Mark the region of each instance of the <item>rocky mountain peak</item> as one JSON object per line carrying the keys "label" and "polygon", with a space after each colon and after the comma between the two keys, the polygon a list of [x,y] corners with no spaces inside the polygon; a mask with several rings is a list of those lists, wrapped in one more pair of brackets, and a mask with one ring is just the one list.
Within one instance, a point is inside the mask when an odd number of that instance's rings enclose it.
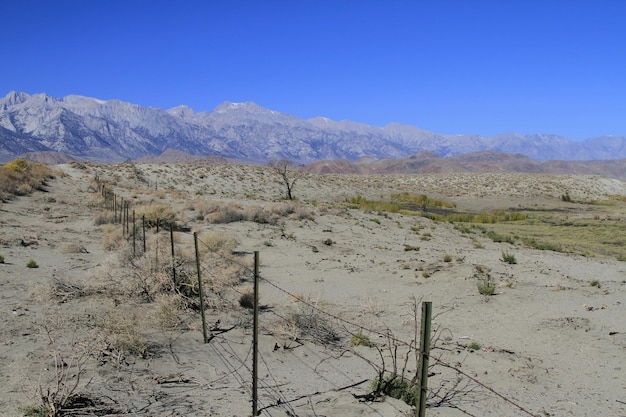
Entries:
{"label": "rocky mountain peak", "polygon": [[226,101],[217,106],[214,110],[215,113],[229,113],[238,112],[257,113],[272,112],[269,110],[265,109],[253,102],[232,102]]}
{"label": "rocky mountain peak", "polygon": [[31,95],[12,91],[0,100],[0,163],[25,152],[55,151],[64,152],[78,159],[101,161],[119,161],[151,155],[158,155],[168,148],[194,155],[208,155],[254,162],[266,162],[273,159],[288,159],[297,164],[303,164],[322,159],[342,159],[354,161],[362,157],[377,159],[406,157],[426,150],[443,157],[452,157],[473,152],[492,150],[512,154],[521,154],[539,161],[554,159],[567,160],[626,159],[626,137],[604,137],[578,142],[554,135],[509,133],[487,137],[476,135],[442,135],[411,126],[394,123],[381,127],[346,120],[335,121],[322,117],[305,120],[295,116],[264,108],[253,102],[223,102],[211,112],[195,113],[189,106],[181,105],[168,110],[141,106],[114,99],[108,100],[72,95],[58,99],[44,93]]}
{"label": "rocky mountain peak", "polygon": [[0,105],[7,106],[13,106],[25,102],[30,96],[27,94],[22,92],[10,91],[6,96],[0,99]]}

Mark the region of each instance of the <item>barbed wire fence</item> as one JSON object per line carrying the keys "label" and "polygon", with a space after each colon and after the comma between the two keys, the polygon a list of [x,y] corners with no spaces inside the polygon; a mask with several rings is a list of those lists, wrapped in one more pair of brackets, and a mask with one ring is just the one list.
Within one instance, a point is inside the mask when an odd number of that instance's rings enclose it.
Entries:
{"label": "barbed wire fence", "polygon": [[[339,392],[370,383],[369,391],[364,395],[351,394],[368,406],[372,413],[380,415],[371,404],[377,397],[386,394],[399,397],[420,412],[419,393],[424,392],[424,407],[451,407],[468,416],[477,416],[467,407],[491,395],[520,415],[538,416],[528,408],[461,369],[459,364],[452,364],[442,359],[444,352],[450,350],[440,337],[443,329],[436,328],[427,349],[420,345],[420,335],[418,331],[418,300],[414,300],[412,312],[415,331],[411,340],[402,340],[389,329],[382,331],[351,321],[331,312],[315,301],[285,289],[258,272],[258,252],[252,253],[230,252],[219,243],[199,239],[197,233],[179,226],[169,219],[138,217],[129,200],[117,196],[107,184],[96,176],[98,191],[102,195],[104,209],[109,212],[108,221],[122,226],[122,238],[128,241],[132,259],[139,259],[154,250],[154,260],[150,267],[152,272],[167,270],[169,283],[162,288],[184,295],[188,305],[201,313],[203,340],[243,391],[252,397],[252,415],[272,415],[272,410],[280,409],[289,416],[298,416],[293,403],[308,399],[312,412],[316,415],[311,398],[330,392]],[[292,312],[285,314],[272,309],[262,312],[264,316],[271,316],[283,325],[289,341],[279,347],[300,367],[297,371],[305,370],[326,384],[327,388],[289,397],[289,393],[283,389],[269,362],[256,346],[258,330],[257,316],[259,309],[258,289],[261,284],[282,293],[296,306]],[[242,315],[235,327],[252,328],[250,346],[243,358],[224,335],[234,327],[222,329],[217,321],[210,329],[205,316],[206,311],[231,304],[237,299],[241,306],[253,311],[253,324],[248,313]],[[336,365],[348,352],[368,364],[374,373],[373,378],[356,380]],[[425,383],[437,367],[451,371],[451,377],[432,387]],[[374,354],[364,353],[352,346],[339,342],[346,339],[366,344]],[[182,254],[182,241],[185,236],[194,243],[194,255]],[[220,276],[225,267],[233,268],[240,280],[231,280]],[[242,291],[239,286],[242,277],[254,283],[254,292]],[[295,346],[306,351],[307,356],[315,360],[305,361],[295,353]],[[364,333],[378,337],[383,343],[375,343],[363,338]],[[323,365],[337,377],[332,378],[319,371]],[[326,346],[324,354],[318,349],[312,349],[308,343]],[[265,378],[258,378],[258,368],[263,365]],[[420,369],[420,359],[428,359],[426,369]],[[426,379],[418,378],[421,372],[425,373]],[[225,301],[229,292],[231,301]],[[263,392],[260,399],[257,390]]]}

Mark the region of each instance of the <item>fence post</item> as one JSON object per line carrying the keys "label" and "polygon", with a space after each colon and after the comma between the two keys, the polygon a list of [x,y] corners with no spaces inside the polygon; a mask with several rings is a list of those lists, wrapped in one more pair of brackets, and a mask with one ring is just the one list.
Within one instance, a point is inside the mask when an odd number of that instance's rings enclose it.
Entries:
{"label": "fence post", "polygon": [[200,263],[198,247],[197,232],[194,232],[193,237],[194,235],[194,241],[196,261],[197,273],[199,290],[200,304],[203,334],[203,339],[204,343],[208,343],[207,329],[206,324],[204,305],[203,289],[202,284]]}
{"label": "fence post", "polygon": [[142,215],[142,221],[143,239],[143,252],[145,255],[146,249],[146,239],[145,220],[145,215]]}
{"label": "fence post", "polygon": [[133,238],[133,256],[136,257],[136,229],[135,214],[135,210],[133,210],[132,215],[132,224],[133,230],[132,228]]}
{"label": "fence post", "polygon": [[173,229],[173,225],[171,222],[170,227],[170,236],[171,246],[172,266],[172,275],[174,286],[175,288],[177,285],[176,273],[175,254],[174,238]]}
{"label": "fence post", "polygon": [[255,250],[254,255],[254,283],[253,328],[253,356],[252,379],[252,416],[258,416],[258,319],[259,297],[259,252]]}
{"label": "fence post", "polygon": [[422,305],[421,328],[420,349],[420,389],[416,406],[416,417],[425,417],[426,413],[427,389],[427,385],[429,361],[430,350],[431,332],[432,308],[432,302],[423,302]]}

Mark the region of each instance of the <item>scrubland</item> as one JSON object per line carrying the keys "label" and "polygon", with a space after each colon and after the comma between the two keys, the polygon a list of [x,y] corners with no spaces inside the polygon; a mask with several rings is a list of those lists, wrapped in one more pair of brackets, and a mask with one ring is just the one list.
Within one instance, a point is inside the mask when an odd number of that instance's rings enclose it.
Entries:
{"label": "scrubland", "polygon": [[623,364],[626,359],[625,296],[626,288],[626,183],[603,177],[498,173],[410,175],[318,175],[294,171],[293,201],[285,199],[284,185],[269,166],[225,164],[104,164],[76,163],[48,167],[22,161],[1,166],[0,306],[4,319],[0,325],[0,372],[5,382],[0,393],[0,415],[102,416],[251,415],[253,291],[254,276],[259,277],[259,415],[282,416],[413,416],[418,372],[421,302],[432,301],[433,313],[427,416],[568,416],[625,415]]}

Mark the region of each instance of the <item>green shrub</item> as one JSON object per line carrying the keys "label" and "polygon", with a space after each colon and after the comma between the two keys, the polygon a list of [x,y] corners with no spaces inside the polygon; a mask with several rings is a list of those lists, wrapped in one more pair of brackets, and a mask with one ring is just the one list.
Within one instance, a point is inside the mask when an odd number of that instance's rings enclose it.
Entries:
{"label": "green shrub", "polygon": [[448,254],[445,254],[443,257],[443,261],[447,263],[451,262],[452,260],[452,256]]}
{"label": "green shrub", "polygon": [[24,417],[47,417],[49,416],[48,411],[45,406],[41,405],[33,405],[29,406],[20,407],[19,410],[22,413]]}
{"label": "green shrub", "polygon": [[3,264],[5,261],[5,259],[3,255],[0,255],[0,264]]}
{"label": "green shrub", "polygon": [[472,243],[474,248],[479,249],[483,249],[484,247],[484,245],[482,243],[475,239],[472,239]]}
{"label": "green shrub", "polygon": [[371,347],[374,345],[373,344],[368,337],[361,332],[356,333],[358,334],[353,334],[350,341],[350,345],[353,346],[360,346]]}
{"label": "green shrub", "polygon": [[408,380],[398,375],[389,375],[381,381],[378,377],[371,381],[371,389],[375,392],[384,394],[396,399],[402,400],[409,405],[414,406],[418,397],[420,389],[418,385],[412,383]]}
{"label": "green shrub", "polygon": [[497,243],[501,243],[504,242],[508,243],[513,244],[515,243],[515,239],[514,236],[505,236],[501,235],[494,231],[490,230],[485,233],[485,235],[493,241]]}
{"label": "green shrub", "polygon": [[30,259],[26,265],[29,268],[37,268],[39,267],[37,263],[32,259]]}
{"label": "green shrub", "polygon": [[406,244],[404,244],[404,251],[419,251],[420,249],[420,247],[418,246],[414,246]]}
{"label": "green shrub", "polygon": [[522,237],[521,240],[523,244],[529,247],[540,250],[548,250],[558,252],[563,252],[563,248],[561,245],[553,243],[538,242],[536,239],[527,237]]}
{"label": "green shrub", "polygon": [[601,284],[600,283],[597,279],[593,279],[590,283],[590,286],[594,287],[601,288]]}
{"label": "green shrub", "polygon": [[471,341],[468,345],[467,348],[471,350],[480,350],[482,347],[479,343],[475,341]]}
{"label": "green shrub", "polygon": [[480,294],[490,296],[494,294],[496,286],[494,282],[492,280],[490,276],[487,276],[487,277],[480,279],[477,284],[478,290]]}
{"label": "green shrub", "polygon": [[515,255],[508,252],[503,251],[502,254],[502,260],[510,264],[516,264],[517,262],[515,256]]}

